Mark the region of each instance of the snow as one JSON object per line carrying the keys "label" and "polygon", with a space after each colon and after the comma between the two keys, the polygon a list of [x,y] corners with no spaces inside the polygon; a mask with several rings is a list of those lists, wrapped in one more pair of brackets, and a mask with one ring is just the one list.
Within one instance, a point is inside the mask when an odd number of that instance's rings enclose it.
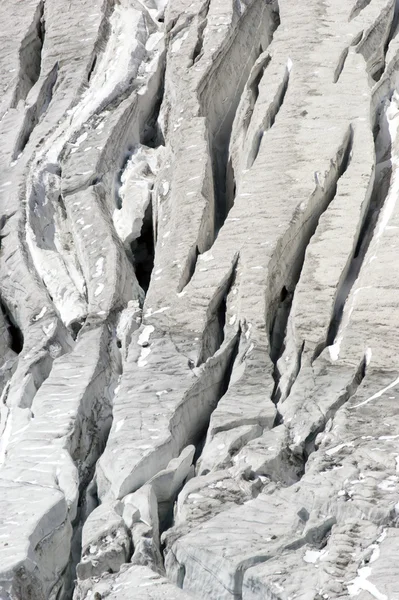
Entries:
{"label": "snow", "polygon": [[105,261],[104,257],[100,257],[96,262],[96,270],[93,276],[95,278],[96,278],[100,277],[103,273],[104,259]]}
{"label": "snow", "polygon": [[43,317],[47,310],[47,307],[43,307],[39,313],[39,314],[34,317],[33,320],[35,322],[39,320]]}
{"label": "snow", "polygon": [[373,551],[369,561],[370,563],[371,564],[377,560],[379,558],[380,554],[380,549],[378,544],[374,544],[369,547],[374,549],[373,550]]}
{"label": "snow", "polygon": [[187,35],[183,36],[182,36],[174,41],[171,46],[171,52],[174,53],[179,51],[184,41],[185,37],[187,37]]}
{"label": "snow", "polygon": [[371,573],[371,567],[364,567],[359,569],[358,570],[358,576],[353,580],[347,584],[348,592],[350,596],[357,596],[362,590],[368,592],[377,600],[388,600],[388,597],[380,592],[378,590],[375,585],[368,581],[368,577],[370,577]]}
{"label": "snow", "polygon": [[115,431],[117,432],[122,428],[125,421],[125,419],[123,419],[119,421],[116,424]]}
{"label": "snow", "polygon": [[328,551],[324,549],[319,551],[315,550],[307,550],[304,556],[303,560],[308,563],[315,563],[328,553]]}
{"label": "snow", "polygon": [[157,45],[164,36],[163,32],[161,30],[150,35],[147,41],[146,46],[146,50],[149,51],[153,51],[156,47]]}
{"label": "snow", "polygon": [[148,343],[149,340],[151,335],[154,331],[155,330],[154,326],[150,325],[146,326],[145,326],[138,339],[138,344],[142,346],[144,343]]}
{"label": "snow", "polygon": [[83,134],[78,137],[75,143],[76,146],[78,146],[87,139],[89,133],[85,132]]}
{"label": "snow", "polygon": [[206,262],[208,262],[214,260],[214,257],[211,252],[207,251],[208,252],[205,252],[201,255],[199,256],[199,260]]}
{"label": "snow", "polygon": [[385,539],[387,535],[387,532],[385,528],[377,539],[377,541],[379,544],[383,542]]}
{"label": "snow", "polygon": [[100,283],[101,284],[98,284],[94,293],[94,296],[97,297],[101,294],[104,288],[104,284]]}
{"label": "snow", "polygon": [[385,479],[380,483],[378,484],[378,488],[384,491],[396,491],[397,481],[398,478],[395,476],[391,476],[386,479]]}
{"label": "snow", "polygon": [[372,356],[372,352],[371,348],[367,348],[365,355],[366,365],[367,367],[370,364]]}
{"label": "snow", "polygon": [[339,452],[342,448],[347,447],[353,447],[355,443],[351,442],[347,442],[349,443],[343,443],[326,451],[327,456],[331,456]]}
{"label": "snow", "polygon": [[382,396],[385,392],[399,384],[399,377],[398,377],[390,384],[373,395],[369,398],[356,405],[349,407],[349,409],[354,409],[367,404],[372,401]]}
{"label": "snow", "polygon": [[141,367],[146,365],[147,363],[147,361],[145,360],[147,357],[151,352],[151,348],[147,347],[149,348],[143,348],[141,352],[141,354],[138,360],[138,366]]}
{"label": "snow", "polygon": [[168,194],[170,187],[170,186],[169,182],[166,181],[162,183],[162,193],[164,196]]}
{"label": "snow", "polygon": [[162,313],[170,309],[170,306],[165,306],[167,307],[163,307],[157,310],[152,313],[153,315],[157,314]]}
{"label": "snow", "polygon": [[251,332],[252,326],[252,324],[248,324],[248,327],[246,333],[245,331],[245,336],[247,340],[249,340]]}
{"label": "snow", "polygon": [[47,335],[53,330],[55,326],[55,322],[54,321],[50,323],[48,324],[50,325],[44,326],[42,328],[44,333]]}
{"label": "snow", "polygon": [[329,346],[328,348],[331,360],[335,361],[338,360],[339,356],[340,348],[342,340],[342,336],[340,336],[334,344]]}

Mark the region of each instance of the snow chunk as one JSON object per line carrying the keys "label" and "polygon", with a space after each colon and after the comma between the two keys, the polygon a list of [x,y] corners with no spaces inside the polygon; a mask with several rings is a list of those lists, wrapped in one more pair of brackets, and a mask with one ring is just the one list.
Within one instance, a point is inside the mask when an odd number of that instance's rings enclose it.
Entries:
{"label": "snow chunk", "polygon": [[155,330],[154,326],[150,325],[146,326],[145,326],[138,339],[138,344],[142,346],[143,346],[144,343],[148,343],[149,339],[151,335],[154,331]]}
{"label": "snow chunk", "polygon": [[170,186],[169,182],[165,181],[162,184],[162,195],[165,196],[168,194],[170,187]]}
{"label": "snow chunk", "polygon": [[34,317],[33,316],[33,321],[35,321],[35,322],[39,320],[43,317],[47,310],[47,307],[43,307],[39,313],[39,314]]}
{"label": "snow chunk", "polygon": [[354,445],[353,441],[348,443],[343,443],[337,446],[326,451],[326,454],[329,456],[333,455],[340,451],[342,448],[347,447],[353,447]]}
{"label": "snow chunk", "polygon": [[125,421],[125,419],[121,419],[123,420],[118,421],[116,424],[115,432],[118,432],[122,427]]}
{"label": "snow chunk", "polygon": [[97,287],[94,293],[95,298],[96,297],[99,296],[102,292],[104,288],[104,284],[100,283]]}
{"label": "snow chunk", "polygon": [[100,277],[103,273],[104,257],[100,257],[96,262],[96,270],[93,276],[95,278],[96,278]]}
{"label": "snow chunk", "polygon": [[205,252],[199,256],[199,260],[206,262],[208,262],[214,260],[214,257],[211,252],[207,251]]}
{"label": "snow chunk", "polygon": [[380,483],[379,483],[377,487],[382,490],[385,491],[396,491],[397,479],[399,479],[395,476],[391,476],[386,479],[385,479]]}
{"label": "snow chunk", "polygon": [[308,563],[315,563],[328,553],[328,551],[324,549],[319,551],[315,550],[307,550],[304,556],[303,560]]}
{"label": "snow chunk", "polygon": [[78,137],[75,143],[76,146],[78,146],[87,139],[88,135],[88,133],[86,132],[84,133]]}
{"label": "snow chunk", "polygon": [[170,306],[165,306],[167,307],[163,307],[157,310],[152,313],[154,315],[160,313],[162,313],[170,309]]}
{"label": "snow chunk", "polygon": [[336,342],[332,345],[328,346],[328,348],[331,360],[336,361],[338,360],[342,338],[337,338]]}

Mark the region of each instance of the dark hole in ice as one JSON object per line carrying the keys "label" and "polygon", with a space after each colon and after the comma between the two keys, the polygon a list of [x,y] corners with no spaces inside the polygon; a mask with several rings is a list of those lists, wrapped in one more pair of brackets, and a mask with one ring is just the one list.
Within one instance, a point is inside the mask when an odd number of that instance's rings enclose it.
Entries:
{"label": "dark hole in ice", "polygon": [[280,302],[282,302],[287,298],[288,294],[287,288],[284,285],[283,287],[280,294]]}
{"label": "dark hole in ice", "polygon": [[94,57],[88,73],[87,80],[89,83],[94,71],[97,61],[97,55],[94,56]]}
{"label": "dark hole in ice", "polygon": [[77,340],[76,339],[85,322],[85,320],[83,319],[81,320],[73,321],[70,325],[70,327],[73,339]]}
{"label": "dark hole in ice", "polygon": [[140,286],[144,292],[147,292],[150,282],[154,261],[154,237],[152,211],[152,203],[150,202],[146,210],[141,231],[140,237],[133,241],[131,245],[131,249],[133,257],[133,263],[137,279]]}
{"label": "dark hole in ice", "polygon": [[16,354],[20,354],[23,348],[24,340],[22,332],[16,324],[11,315],[3,303],[0,304],[6,323],[10,338],[9,342],[11,348]]}

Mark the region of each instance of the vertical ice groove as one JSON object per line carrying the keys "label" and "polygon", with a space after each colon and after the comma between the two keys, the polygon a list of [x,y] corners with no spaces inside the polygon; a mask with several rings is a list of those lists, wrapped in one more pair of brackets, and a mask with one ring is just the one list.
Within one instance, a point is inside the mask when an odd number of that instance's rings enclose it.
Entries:
{"label": "vertical ice groove", "polygon": [[[289,270],[287,274],[288,279],[283,283],[279,298],[274,300],[269,309],[268,317],[270,325],[270,354],[275,367],[275,385],[274,400],[278,399],[280,374],[278,365],[278,361],[283,352],[287,330],[287,326],[296,288],[300,278],[306,256],[306,251],[313,236],[317,229],[320,218],[329,208],[335,197],[340,180],[346,172],[350,163],[350,158],[353,142],[353,127],[350,125],[334,160],[331,161],[330,171],[326,172],[324,181],[321,185],[318,183],[308,204],[306,212],[296,226],[300,228],[298,233],[295,229],[295,224],[285,235],[286,240],[290,239],[291,243],[286,241],[281,243],[280,255],[284,262],[288,263]],[[284,257],[284,252],[292,253],[295,266],[293,270],[290,260]],[[301,229],[302,223],[304,224],[302,234]]]}
{"label": "vertical ice groove", "polygon": [[17,85],[11,103],[12,108],[17,107],[19,102],[26,99],[30,90],[34,87],[40,76],[41,68],[41,58],[45,35],[44,6],[44,0],[38,2],[33,21],[21,43],[19,51],[19,69]]}
{"label": "vertical ice groove", "polygon": [[[355,283],[363,264],[366,259],[368,264],[372,262],[378,251],[379,246],[396,206],[399,189],[397,141],[399,123],[398,114],[398,94],[394,92],[392,98],[380,117],[380,131],[379,138],[376,138],[376,174],[369,206],[364,219],[357,243],[357,247],[345,280],[338,290],[332,321],[327,341],[331,358],[338,361],[341,346],[347,327],[356,304],[357,297]],[[384,172],[380,169],[380,177],[378,171],[378,167],[383,161],[389,170],[390,174],[389,188],[384,183]],[[349,298],[348,306],[344,312],[345,301]],[[384,154],[381,157],[378,144]],[[388,159],[385,153],[389,152]]]}

